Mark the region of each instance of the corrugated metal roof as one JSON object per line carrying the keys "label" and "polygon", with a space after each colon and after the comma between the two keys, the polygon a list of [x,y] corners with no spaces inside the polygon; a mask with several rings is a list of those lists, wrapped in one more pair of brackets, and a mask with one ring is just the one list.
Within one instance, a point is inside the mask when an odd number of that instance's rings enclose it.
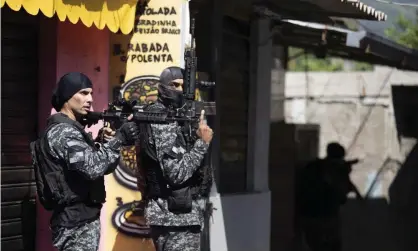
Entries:
{"label": "corrugated metal roof", "polygon": [[383,11],[377,10],[373,7],[366,4],[358,0],[333,0],[336,1],[340,1],[349,4],[354,7],[367,14],[373,16],[379,21],[385,21],[387,20],[387,16]]}
{"label": "corrugated metal roof", "polygon": [[[322,24],[307,22],[296,20],[282,20],[279,29],[277,42],[297,47],[308,48],[315,51],[317,49],[326,49],[327,54],[337,56],[363,61],[395,67],[399,69],[412,70],[418,71],[418,50],[414,50],[403,46],[388,39],[365,31],[354,31]],[[334,32],[331,34],[327,33]]]}
{"label": "corrugated metal roof", "polygon": [[[387,36],[384,31],[389,28],[394,26],[400,15],[404,16],[404,17],[412,22],[416,22],[416,12],[417,8],[413,8],[396,5],[392,4],[388,4],[377,2],[374,0],[362,0],[362,2],[369,4],[373,4],[373,6],[387,14],[388,18],[385,22],[379,22],[364,20],[358,20],[358,23],[365,29],[369,32],[387,38]],[[413,1],[418,2],[418,1],[414,0],[405,0],[402,2],[408,2],[412,3]],[[402,0],[395,0],[400,2]]]}
{"label": "corrugated metal roof", "polygon": [[267,16],[273,19],[294,19],[306,21],[324,23],[333,21],[328,18],[331,17],[342,17],[378,21],[384,21],[387,19],[387,15],[382,11],[376,9],[370,5],[366,4],[359,0],[281,0],[257,0],[253,3],[254,11],[264,16]]}

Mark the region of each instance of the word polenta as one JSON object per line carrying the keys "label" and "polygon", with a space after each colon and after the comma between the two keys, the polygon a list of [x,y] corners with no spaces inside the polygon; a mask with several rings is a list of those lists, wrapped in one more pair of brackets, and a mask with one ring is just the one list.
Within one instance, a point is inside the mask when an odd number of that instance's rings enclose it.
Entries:
{"label": "word polenta", "polygon": [[161,7],[159,8],[146,8],[143,14],[146,15],[175,15],[177,14],[174,7]]}
{"label": "word polenta", "polygon": [[130,55],[121,57],[121,61],[125,62],[130,61],[131,63],[135,62],[142,63],[149,63],[153,62],[157,63],[162,62],[173,62],[173,58],[172,58],[171,54],[146,54],[132,54]]}
{"label": "word polenta", "polygon": [[[143,43],[138,43],[134,44],[128,44],[128,52],[130,52],[127,57],[122,57],[122,61],[129,61],[132,63],[136,61],[140,63],[157,62],[173,62],[172,54],[171,56],[167,42],[163,44],[157,43],[149,43],[151,44]],[[143,54],[148,53],[150,54]]]}

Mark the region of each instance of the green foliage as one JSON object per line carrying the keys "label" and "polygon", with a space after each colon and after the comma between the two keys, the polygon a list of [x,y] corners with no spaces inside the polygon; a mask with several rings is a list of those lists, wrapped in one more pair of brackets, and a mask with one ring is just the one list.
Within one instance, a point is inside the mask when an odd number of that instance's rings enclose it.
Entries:
{"label": "green foliage", "polygon": [[306,71],[304,70],[311,71],[340,71],[344,68],[342,63],[336,63],[332,62],[331,58],[327,57],[325,59],[321,59],[310,53],[307,53],[305,57],[303,49],[291,47],[289,47],[289,59],[288,66],[290,71]]}
{"label": "green foliage", "polygon": [[[300,48],[289,47],[289,54],[288,71],[294,71],[299,72],[307,70],[308,71],[322,71],[329,72],[344,71],[344,60],[342,59],[329,57],[323,58],[325,59],[317,58],[314,54],[310,53],[304,54],[304,50]],[[373,65],[365,63],[359,62],[354,62],[354,71],[369,71],[373,70]]]}
{"label": "green foliage", "polygon": [[404,15],[400,15],[394,25],[386,30],[385,31],[386,35],[390,38],[394,39],[398,43],[410,48],[417,49],[418,49],[418,14],[417,12],[415,23],[410,20],[406,19]]}
{"label": "green foliage", "polygon": [[371,64],[363,62],[355,62],[354,66],[354,70],[357,71],[373,71],[374,66]]}

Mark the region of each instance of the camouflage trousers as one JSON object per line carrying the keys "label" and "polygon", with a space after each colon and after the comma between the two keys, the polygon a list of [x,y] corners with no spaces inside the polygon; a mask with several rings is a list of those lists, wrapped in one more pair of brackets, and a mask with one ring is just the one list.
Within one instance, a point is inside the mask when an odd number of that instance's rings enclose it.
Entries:
{"label": "camouflage trousers", "polygon": [[60,227],[52,230],[52,235],[53,244],[57,249],[59,251],[97,251],[98,249],[100,237],[100,218],[94,221],[77,227],[71,228],[66,228]]}
{"label": "camouflage trousers", "polygon": [[156,251],[200,251],[201,239],[201,235],[200,226],[180,227],[161,227],[151,226],[151,231],[154,244]]}

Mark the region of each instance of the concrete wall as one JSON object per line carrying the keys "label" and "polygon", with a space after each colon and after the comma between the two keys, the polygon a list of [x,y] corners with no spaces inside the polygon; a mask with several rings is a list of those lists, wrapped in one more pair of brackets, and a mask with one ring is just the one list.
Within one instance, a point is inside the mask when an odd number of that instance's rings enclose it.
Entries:
{"label": "concrete wall", "polygon": [[[285,93],[286,97],[285,106],[286,122],[293,123],[305,123],[318,124],[320,128],[320,139],[319,156],[324,157],[326,146],[330,141],[337,141],[346,147],[348,158],[358,158],[362,160],[353,170],[352,179],[363,193],[367,192],[374,172],[380,168],[389,157],[390,162],[403,160],[398,140],[391,96],[391,86],[400,84],[409,85],[417,84],[418,73],[404,72],[389,68],[378,67],[374,72],[309,73],[307,78],[304,73],[287,72],[286,77],[286,86]],[[370,196],[387,197],[387,184],[380,191],[376,191]],[[387,179],[393,178],[394,173],[386,171]]]}
{"label": "concrete wall", "polygon": [[[318,156],[324,157],[327,144],[332,141],[336,141],[346,147],[348,158],[359,158],[361,162],[354,166],[350,178],[367,200],[362,203],[352,199],[342,208],[343,222],[344,250],[409,250],[401,248],[400,242],[406,242],[405,238],[398,238],[399,229],[394,226],[400,224],[400,212],[392,209],[390,202],[390,190],[411,148],[405,150],[398,136],[392,101],[391,87],[397,85],[418,85],[418,73],[410,72],[404,72],[384,67],[376,67],[374,72],[340,72],[336,73],[314,72],[305,73],[291,72],[286,73],[285,104],[285,114],[286,122],[303,124],[307,123],[319,125],[320,129]],[[416,247],[406,244],[409,248]]]}

